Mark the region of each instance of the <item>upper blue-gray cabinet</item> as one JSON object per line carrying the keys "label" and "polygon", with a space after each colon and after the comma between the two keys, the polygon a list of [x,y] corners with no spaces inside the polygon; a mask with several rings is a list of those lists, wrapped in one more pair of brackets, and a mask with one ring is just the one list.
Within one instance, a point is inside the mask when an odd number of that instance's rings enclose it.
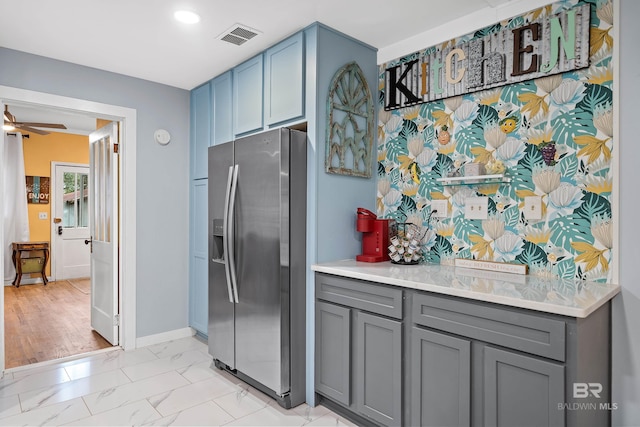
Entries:
{"label": "upper blue-gray cabinet", "polygon": [[233,69],[233,113],[234,133],[236,136],[245,134],[262,129],[263,125],[263,56],[259,55],[239,65]]}
{"label": "upper blue-gray cabinet", "polygon": [[233,132],[233,122],[232,118],[233,100],[232,77],[232,72],[228,71],[217,77],[211,81],[211,90],[212,120],[211,125],[212,145],[221,144],[232,140],[234,135]]}
{"label": "upper blue-gray cabinet", "polygon": [[265,63],[264,77],[265,85],[264,92],[265,124],[269,126],[302,117],[304,113],[304,34],[301,32],[266,50],[264,59]]}
{"label": "upper blue-gray cabinet", "polygon": [[207,156],[207,149],[210,144],[211,114],[210,84],[206,83],[192,90],[191,95],[191,100],[192,158],[192,179],[207,178],[208,173]]}

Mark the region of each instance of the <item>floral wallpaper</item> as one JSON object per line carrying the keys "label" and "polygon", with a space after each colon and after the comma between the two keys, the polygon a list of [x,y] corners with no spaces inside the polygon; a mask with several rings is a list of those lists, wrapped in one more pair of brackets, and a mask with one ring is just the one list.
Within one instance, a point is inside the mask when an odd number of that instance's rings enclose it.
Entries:
{"label": "floral wallpaper", "polygon": [[[613,229],[611,212],[613,130],[612,91],[613,6],[611,0],[567,0],[558,2],[449,42],[456,44],[511,26],[520,26],[542,14],[554,14],[583,2],[591,5],[590,64],[589,68],[391,111],[383,110],[384,71],[392,62],[380,66],[380,90],[378,134],[378,182],[377,209],[380,216],[422,226],[424,255],[422,262],[452,263],[454,258],[464,258],[529,264],[529,274],[552,278],[609,281],[612,258]],[[482,163],[489,172],[504,172],[511,182],[482,185],[444,186],[436,179],[452,175],[470,162]],[[464,214],[467,197],[488,196],[488,218],[484,220],[466,219]],[[542,220],[527,219],[524,214],[524,201],[526,196],[539,196],[542,202]],[[447,218],[430,218],[432,200],[447,200],[449,209]]]}

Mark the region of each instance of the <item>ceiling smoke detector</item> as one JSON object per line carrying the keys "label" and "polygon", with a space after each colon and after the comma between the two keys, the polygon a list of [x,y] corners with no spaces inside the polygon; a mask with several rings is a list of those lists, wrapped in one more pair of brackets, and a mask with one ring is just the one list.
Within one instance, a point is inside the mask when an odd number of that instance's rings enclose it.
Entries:
{"label": "ceiling smoke detector", "polygon": [[217,39],[231,43],[237,45],[241,45],[247,41],[261,33],[256,30],[246,26],[239,24],[234,24],[232,27],[222,33]]}

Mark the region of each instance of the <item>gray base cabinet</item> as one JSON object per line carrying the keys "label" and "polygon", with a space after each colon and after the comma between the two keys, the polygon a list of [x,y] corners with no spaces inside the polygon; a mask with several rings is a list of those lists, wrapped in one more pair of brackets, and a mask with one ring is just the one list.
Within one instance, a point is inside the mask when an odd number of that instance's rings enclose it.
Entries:
{"label": "gray base cabinet", "polygon": [[402,425],[402,291],[371,284],[362,284],[336,277],[324,275],[316,283],[316,392],[350,410],[369,424]]}
{"label": "gray base cabinet", "polygon": [[509,426],[516,425],[524,427],[529,426],[565,426],[565,415],[563,410],[558,409],[558,404],[564,401],[565,380],[564,380],[565,370],[564,366],[548,361],[538,359],[486,346],[484,350],[484,424],[488,426],[496,426],[500,425]]}
{"label": "gray base cabinet", "polygon": [[413,327],[412,331],[411,356],[411,397],[410,401],[411,409],[412,425],[429,426],[470,426],[471,404],[471,341],[424,329]]}
{"label": "gray base cabinet", "polygon": [[[605,304],[586,318],[573,318],[324,274],[316,272],[316,392],[322,401],[328,400],[333,409],[365,424],[378,425],[440,426],[610,426],[610,303]],[[584,393],[584,384],[591,384],[597,393]],[[574,393],[576,383],[580,393]]]}
{"label": "gray base cabinet", "polygon": [[401,418],[402,400],[401,387],[402,373],[401,369],[402,349],[401,342],[402,326],[400,321],[388,319],[363,312],[359,312],[356,318],[356,367],[357,407],[362,414],[385,425],[399,425]]}
{"label": "gray base cabinet", "polygon": [[316,390],[346,406],[351,406],[351,370],[351,309],[332,304],[316,302],[316,338],[318,345],[316,350],[320,352],[316,362]]}

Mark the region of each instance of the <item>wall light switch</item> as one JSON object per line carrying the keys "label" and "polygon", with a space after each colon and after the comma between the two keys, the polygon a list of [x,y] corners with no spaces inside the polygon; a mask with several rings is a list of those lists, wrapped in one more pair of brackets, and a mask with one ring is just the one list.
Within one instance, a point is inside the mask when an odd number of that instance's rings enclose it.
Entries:
{"label": "wall light switch", "polygon": [[488,197],[471,197],[466,199],[465,204],[465,219],[487,219],[488,215]]}
{"label": "wall light switch", "polygon": [[46,220],[48,217],[48,213],[46,212],[39,212],[38,216],[40,220]]}
{"label": "wall light switch", "polygon": [[431,200],[431,209],[433,213],[432,216],[434,218],[444,218],[448,217],[448,200],[444,199]]}
{"label": "wall light switch", "polygon": [[541,197],[537,196],[528,196],[524,198],[524,215],[526,219],[538,220],[542,219],[542,202]]}

